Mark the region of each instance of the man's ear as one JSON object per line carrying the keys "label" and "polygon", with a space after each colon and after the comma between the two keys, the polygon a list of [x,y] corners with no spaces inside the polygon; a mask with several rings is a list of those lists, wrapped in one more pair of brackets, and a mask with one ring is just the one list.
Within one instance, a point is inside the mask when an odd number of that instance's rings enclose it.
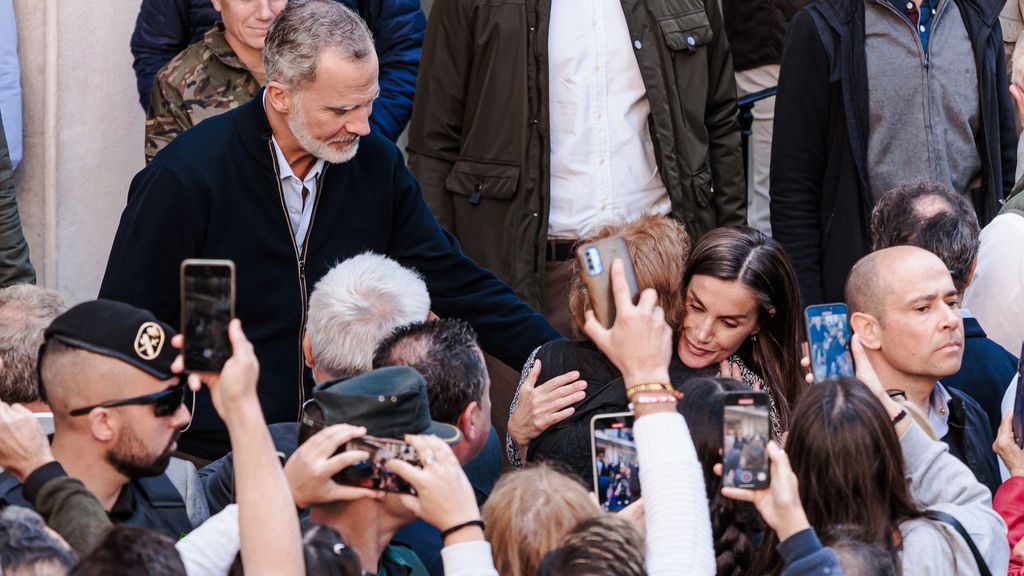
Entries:
{"label": "man's ear", "polygon": [[463,442],[472,442],[481,434],[483,416],[481,407],[477,401],[471,401],[463,410],[460,414],[457,422],[457,426],[462,432],[464,437]]}
{"label": "man's ear", "polygon": [[87,416],[89,422],[90,432],[95,439],[102,442],[109,442],[113,440],[114,436],[114,429],[112,413],[106,409],[102,408],[98,408],[91,411]]}
{"label": "man's ear", "polygon": [[859,336],[859,340],[865,349],[878,351],[881,347],[881,333],[879,321],[873,316],[869,314],[861,312],[855,312],[850,317],[850,323],[852,331]]}
{"label": "man's ear", "polygon": [[[966,291],[967,287],[973,282],[975,274],[978,261],[977,255],[972,261],[970,265],[969,269],[963,284],[963,290]],[[961,298],[963,295],[961,293]]]}
{"label": "man's ear", "polygon": [[311,339],[307,331],[303,336],[302,345],[303,356],[306,366],[312,369],[315,363],[313,354],[312,352]]}
{"label": "man's ear", "polygon": [[287,114],[291,112],[293,108],[293,96],[290,90],[280,83],[276,81],[272,81],[266,85],[266,96],[267,104],[280,114]]}

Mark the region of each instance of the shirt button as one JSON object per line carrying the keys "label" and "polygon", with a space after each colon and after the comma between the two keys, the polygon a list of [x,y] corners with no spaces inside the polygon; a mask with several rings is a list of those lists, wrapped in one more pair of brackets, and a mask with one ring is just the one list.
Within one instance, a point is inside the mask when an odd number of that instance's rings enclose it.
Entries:
{"label": "shirt button", "polygon": [[925,26],[921,25],[919,29],[920,29],[920,32],[924,33],[926,30]]}
{"label": "shirt button", "polygon": [[634,43],[634,45],[635,49],[639,49],[638,50],[642,48],[642,45],[640,41],[638,40],[637,39]]}
{"label": "shirt button", "polygon": [[907,2],[906,8],[908,9],[906,10],[912,10],[916,7],[915,6],[914,2]]}

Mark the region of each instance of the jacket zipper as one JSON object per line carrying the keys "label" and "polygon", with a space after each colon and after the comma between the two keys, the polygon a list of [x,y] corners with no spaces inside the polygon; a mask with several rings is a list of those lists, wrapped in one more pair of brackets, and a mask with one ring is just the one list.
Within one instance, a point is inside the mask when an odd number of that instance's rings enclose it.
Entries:
{"label": "jacket zipper", "polygon": [[[914,35],[919,52],[925,78],[926,118],[928,125],[928,142],[929,168],[934,176],[935,170],[935,159],[931,152],[935,146],[934,135],[934,122],[931,109],[932,97],[932,92],[930,68],[930,55],[925,50],[921,39],[919,30],[902,14],[886,0],[878,0],[887,8],[898,15],[903,22],[909,27]],[[933,33],[936,29],[940,14],[936,7],[930,22],[930,28],[928,32],[930,42]]]}
{"label": "jacket zipper", "polygon": [[317,182],[317,189],[310,220],[308,224],[301,252],[296,244],[289,217],[279,174],[279,167],[272,141],[268,141],[268,146],[274,168],[275,178],[281,204],[282,211],[296,258],[298,276],[300,287],[301,308],[299,337],[298,341],[299,363],[298,379],[299,397],[299,408],[296,421],[301,419],[302,406],[305,402],[304,383],[305,364],[302,360],[303,354],[302,344],[307,316],[307,283],[305,273],[305,260],[308,243],[321,197],[322,183],[329,164],[325,163]]}

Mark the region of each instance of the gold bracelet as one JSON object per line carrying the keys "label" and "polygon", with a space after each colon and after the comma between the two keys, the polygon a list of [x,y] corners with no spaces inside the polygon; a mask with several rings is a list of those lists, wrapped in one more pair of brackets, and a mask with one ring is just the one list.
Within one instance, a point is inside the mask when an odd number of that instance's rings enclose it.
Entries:
{"label": "gold bracelet", "polygon": [[634,398],[640,397],[644,397],[647,395],[655,395],[662,396],[667,395],[672,397],[677,400],[681,400],[684,396],[682,392],[672,389],[666,391],[662,390],[645,392],[645,391],[638,392],[628,397],[628,400],[632,402]]}
{"label": "gold bracelet", "polygon": [[661,392],[671,392],[673,389],[671,385],[658,382],[648,383],[639,384],[629,387],[626,392],[627,398],[630,398],[638,392],[650,392],[654,391]]}

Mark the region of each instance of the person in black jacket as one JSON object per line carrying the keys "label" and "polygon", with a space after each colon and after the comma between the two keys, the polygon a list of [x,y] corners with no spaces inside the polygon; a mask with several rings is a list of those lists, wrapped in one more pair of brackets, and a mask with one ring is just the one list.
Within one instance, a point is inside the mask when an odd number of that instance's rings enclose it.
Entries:
{"label": "person in black jacket", "polygon": [[871,209],[881,194],[901,183],[919,177],[937,180],[969,198],[983,227],[998,213],[1000,200],[1011,190],[1015,171],[1017,138],[997,16],[1002,4],[999,0],[908,1],[902,0],[816,0],[794,16],[782,59],[776,108],[771,171],[771,217],[773,233],[785,247],[796,268],[805,305],[841,301],[847,272],[871,248],[868,224]]}
{"label": "person in black jacket", "polygon": [[[223,258],[235,261],[237,278],[236,311],[253,343],[261,365],[259,394],[268,422],[295,421],[313,381],[301,357],[309,290],[336,262],[368,250],[384,254],[424,276],[437,315],[468,320],[479,333],[481,347],[509,365],[521,365],[532,349],[559,336],[543,318],[519,301],[508,286],[464,256],[457,242],[437,225],[395,145],[370,131],[369,117],[379,91],[378,64],[369,30],[356,13],[330,0],[288,4],[270,29],[265,48],[267,88],[245,105],[205,121],[179,136],[133,179],[100,290],[103,297],[136,303],[168,322],[179,322],[179,265],[185,258]],[[181,450],[210,460],[227,452],[227,436],[204,390],[194,400],[193,423],[180,442]]]}
{"label": "person in black jacket", "polygon": [[960,295],[946,266],[935,254],[915,246],[895,246],[870,253],[855,264],[850,273],[846,288],[852,329],[871,365],[890,396],[901,395],[925,414],[937,437],[949,446],[949,452],[969,467],[977,479],[994,493],[1001,483],[996,457],[992,449],[993,438],[985,412],[971,397],[957,389],[944,386],[940,381],[958,372],[961,366],[964,348],[964,329],[959,307]]}
{"label": "person in black jacket", "polygon": [[[337,0],[362,15],[373,34],[380,61],[381,97],[371,123],[374,129],[393,141],[397,139],[409,121],[426,22],[419,0]],[[144,110],[148,108],[156,74],[168,62],[187,47],[203,40],[203,36],[221,18],[210,0],[143,0],[130,42],[140,102]]]}

